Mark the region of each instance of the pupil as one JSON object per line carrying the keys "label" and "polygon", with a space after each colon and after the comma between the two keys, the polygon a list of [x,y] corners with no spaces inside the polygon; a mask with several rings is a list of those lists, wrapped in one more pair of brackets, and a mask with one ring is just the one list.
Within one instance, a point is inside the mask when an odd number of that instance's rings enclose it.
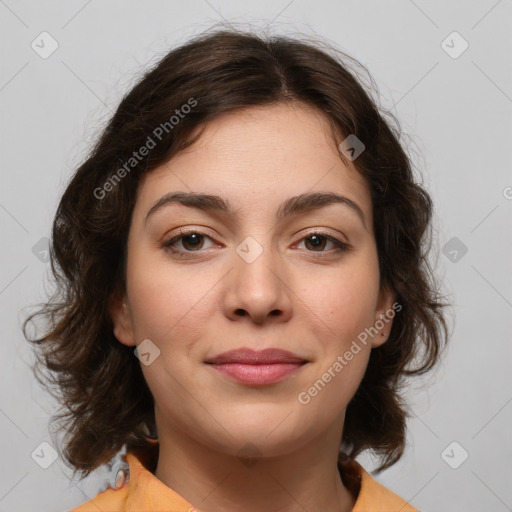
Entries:
{"label": "pupil", "polygon": [[[200,241],[199,236],[200,238],[200,235],[196,233],[194,233],[186,236],[185,239],[184,239],[187,245],[192,245],[192,246],[196,245],[197,246],[198,245]],[[192,242],[189,241],[192,239]]]}
{"label": "pupil", "polygon": [[[323,238],[322,236],[314,235],[310,235],[312,236],[308,237],[308,240],[310,240],[310,245],[317,248],[322,246],[323,242]],[[312,239],[312,243],[311,241]]]}

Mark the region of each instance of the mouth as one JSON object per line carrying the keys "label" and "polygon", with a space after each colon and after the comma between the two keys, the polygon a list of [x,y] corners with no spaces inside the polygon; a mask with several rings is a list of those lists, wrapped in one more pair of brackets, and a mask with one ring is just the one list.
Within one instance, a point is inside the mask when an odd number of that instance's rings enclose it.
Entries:
{"label": "mouth", "polygon": [[231,380],[248,385],[268,385],[281,381],[295,373],[303,367],[309,361],[290,352],[278,349],[268,349],[261,351],[256,351],[244,348],[234,350],[220,354],[206,361],[205,362],[225,377]]}

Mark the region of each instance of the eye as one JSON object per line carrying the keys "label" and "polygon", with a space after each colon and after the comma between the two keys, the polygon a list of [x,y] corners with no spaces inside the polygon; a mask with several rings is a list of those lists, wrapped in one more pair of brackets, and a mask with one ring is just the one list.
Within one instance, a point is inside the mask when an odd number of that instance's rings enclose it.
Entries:
{"label": "eye", "polygon": [[[195,230],[184,230],[179,232],[180,233],[164,243],[163,243],[162,247],[169,250],[174,253],[179,253],[196,252],[203,248],[204,243],[201,241],[201,237],[212,238],[202,232]],[[184,249],[179,248],[177,249],[173,246],[180,240]]]}
{"label": "eye", "polygon": [[[300,240],[304,241],[305,245],[309,252],[331,252],[323,250],[328,243],[333,244],[335,248],[333,252],[345,251],[349,251],[349,245],[339,240],[335,237],[327,233],[321,232],[312,232]],[[310,246],[314,249],[309,250]]]}
{"label": "eye", "polygon": [[[178,234],[162,244],[163,248],[170,251],[175,254],[182,255],[189,253],[198,252],[204,248],[204,238],[212,240],[207,234],[197,230],[190,229],[180,231]],[[335,237],[327,233],[321,232],[313,232],[299,240],[305,242],[307,252],[323,253],[328,252],[345,252],[350,249],[349,245],[339,240]],[[335,248],[330,250],[324,250],[330,242]],[[176,248],[177,241],[182,243],[182,248]]]}

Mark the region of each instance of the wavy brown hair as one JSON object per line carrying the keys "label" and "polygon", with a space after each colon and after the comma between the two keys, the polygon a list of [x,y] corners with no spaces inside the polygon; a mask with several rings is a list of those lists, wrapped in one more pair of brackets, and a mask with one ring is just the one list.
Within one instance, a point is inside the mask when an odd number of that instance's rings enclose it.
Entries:
{"label": "wavy brown hair", "polygon": [[[372,351],[367,369],[360,386],[347,408],[340,459],[346,461],[368,448],[381,457],[380,471],[398,461],[405,447],[407,408],[400,391],[409,376],[423,374],[434,367],[449,336],[443,307],[448,305],[439,294],[432,268],[427,259],[432,239],[432,202],[426,190],[414,179],[411,161],[400,142],[401,129],[395,116],[379,107],[370,94],[376,85],[364,66],[351,57],[318,40],[306,42],[290,37],[264,36],[251,32],[223,28],[204,34],[170,51],[143,75],[119,105],[84,162],[74,172],[62,196],[52,226],[50,253],[55,289],[49,300],[26,318],[23,327],[25,337],[36,346],[35,374],[57,397],[63,406],[54,418],[65,432],[63,459],[84,476],[111,459],[120,449],[148,448],[156,430],[153,399],[133,350],[116,340],[108,310],[110,301],[124,292],[127,237],[140,178],[198,140],[206,123],[225,113],[252,106],[299,101],[323,112],[330,120],[334,134],[346,136],[353,134],[365,144],[365,150],[353,163],[366,180],[371,192],[381,285],[391,287],[403,309],[394,318],[388,341]],[[44,334],[27,335],[28,324],[41,314],[45,322]],[[133,153],[146,144],[149,136],[157,143],[144,158],[132,162]],[[155,128],[164,126],[160,140],[156,141]],[[169,123],[170,116],[181,113],[178,122]]]}

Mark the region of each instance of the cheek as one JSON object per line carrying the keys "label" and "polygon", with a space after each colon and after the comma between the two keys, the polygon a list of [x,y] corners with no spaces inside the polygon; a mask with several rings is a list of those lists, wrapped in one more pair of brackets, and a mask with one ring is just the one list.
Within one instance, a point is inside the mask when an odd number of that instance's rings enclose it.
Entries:
{"label": "cheek", "polygon": [[[317,286],[308,289],[304,288],[302,294],[303,301],[309,310],[315,314],[311,318],[317,317],[326,329],[328,335],[330,349],[340,350],[367,327],[373,323],[378,293],[378,276],[367,267],[359,270],[342,269],[337,273],[333,273],[317,281]],[[331,346],[334,338],[334,346]]]}
{"label": "cheek", "polygon": [[358,338],[374,320],[374,306],[376,299],[376,283],[368,272],[344,274],[340,272],[337,278],[324,282],[323,292],[319,288],[316,293],[307,295],[307,308],[314,312],[310,317],[311,321],[317,323],[315,331],[322,333],[317,338],[317,360],[312,370],[311,376],[301,389],[298,398],[304,413],[324,425],[333,420],[333,416],[345,409],[357,390],[366,370],[372,346]]}
{"label": "cheek", "polygon": [[129,293],[133,317],[133,324],[137,342],[148,337],[162,350],[168,350],[170,346],[177,346],[170,341],[177,339],[181,340],[180,347],[186,347],[187,341],[195,339],[206,324],[212,309],[208,302],[212,291],[217,281],[216,276],[212,276],[212,272],[204,271],[196,267],[193,272],[174,268],[163,258],[153,258],[150,264],[143,254],[139,255],[135,254],[128,269]]}

